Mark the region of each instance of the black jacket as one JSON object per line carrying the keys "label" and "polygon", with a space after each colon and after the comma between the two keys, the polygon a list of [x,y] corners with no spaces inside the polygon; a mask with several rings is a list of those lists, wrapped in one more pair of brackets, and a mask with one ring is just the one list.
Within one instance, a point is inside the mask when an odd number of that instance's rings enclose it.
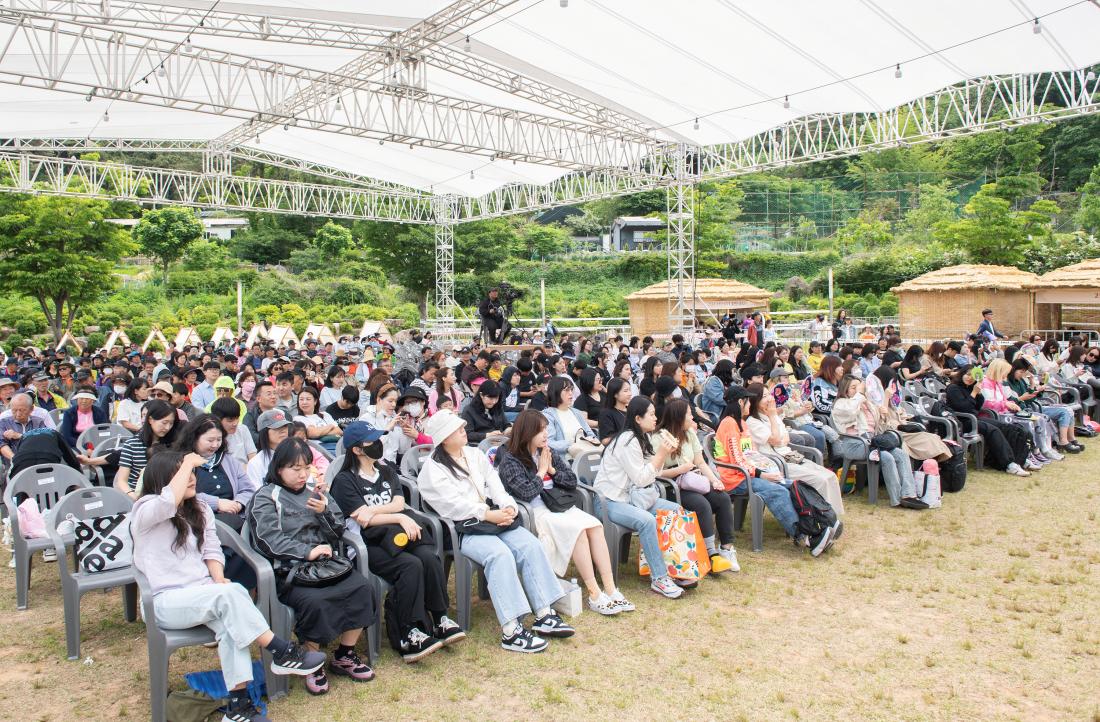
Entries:
{"label": "black jacket", "polygon": [[[951,383],[946,390],[946,399],[948,407],[952,410],[977,416],[984,405],[984,396],[980,393],[976,396],[971,396],[972,389],[961,383]],[[968,433],[974,431],[970,426],[969,420],[960,420],[960,424],[964,427],[964,431]]]}
{"label": "black jacket", "polygon": [[486,411],[481,402],[479,397],[475,396],[460,414],[461,418],[466,421],[466,431],[469,444],[477,444],[484,440],[488,434],[495,431],[502,432],[507,428],[508,424],[504,416],[503,408],[499,400],[490,410]]}

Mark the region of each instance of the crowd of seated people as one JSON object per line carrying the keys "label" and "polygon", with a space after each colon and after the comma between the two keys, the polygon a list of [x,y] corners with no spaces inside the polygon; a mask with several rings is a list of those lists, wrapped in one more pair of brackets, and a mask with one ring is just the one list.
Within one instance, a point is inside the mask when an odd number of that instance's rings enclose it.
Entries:
{"label": "crowd of seated people", "polygon": [[[377,336],[279,346],[228,341],[149,354],[135,347],[73,356],[16,348],[0,373],[0,455],[6,472],[20,469],[19,456],[36,436],[55,438],[58,461],[86,470],[109,467],[105,483],[134,499],[135,561],[165,593],[156,621],[165,625],[192,623],[199,607],[215,609],[206,623],[225,630],[230,647],[256,641],[275,653],[275,672],[303,674],[308,692],[325,694],[332,674],[366,682],[375,673],[354,651],[362,631],[385,613],[391,644],[407,662],[418,662],[466,635],[448,615],[451,604],[435,535],[453,526],[461,553],[483,568],[506,651],[540,652],[576,632],[554,609],[570,565],[581,580],[589,609],[607,617],[634,610],[612,574],[619,550],[609,549],[601,518],[636,533],[648,560],[662,556],[656,525],[660,510],[694,513],[714,573],[738,572],[733,505],[752,490],[800,551],[818,558],[834,546],[844,530],[846,479],[837,478],[842,462],[876,464],[892,508],[925,510],[917,473],[926,461],[944,463],[960,452],[950,424],[925,423],[932,417],[954,420],[959,434],[983,439],[984,464],[1013,476],[1028,476],[1083,450],[1091,414],[1100,413],[1100,350],[1076,338],[1065,344],[1035,336],[1013,342],[989,334],[911,345],[893,328],[856,328],[844,314],[831,325],[818,318],[809,344],[784,345],[760,313],[741,321],[731,316],[686,338],[536,336],[534,347],[516,351],[442,345],[414,331],[397,343]],[[250,597],[217,589],[224,580],[254,587],[256,576],[211,541],[215,519],[250,535],[249,542],[274,565],[280,601],[295,610],[297,643],[274,636],[247,608]],[[331,556],[345,524],[363,536],[371,572],[390,584],[392,615],[359,575],[319,589],[298,587],[288,579],[295,566]],[[812,536],[801,532],[790,488],[795,480],[815,489],[836,515],[835,524]],[[227,685],[234,692],[227,720],[261,719],[237,692],[250,673],[229,647],[221,657]],[[105,457],[76,446],[82,432],[110,422],[130,434]],[[673,600],[695,586],[653,568],[650,589]],[[573,469],[579,459],[599,457],[588,487]],[[418,476],[402,478],[403,460],[418,454]],[[179,564],[179,583],[147,565]],[[580,490],[593,495],[595,508],[585,507]]]}

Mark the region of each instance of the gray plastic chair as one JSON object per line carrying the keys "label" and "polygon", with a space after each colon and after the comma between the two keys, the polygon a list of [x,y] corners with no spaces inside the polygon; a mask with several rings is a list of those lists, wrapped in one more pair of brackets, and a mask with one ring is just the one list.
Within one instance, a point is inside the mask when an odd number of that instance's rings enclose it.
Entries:
{"label": "gray plastic chair", "polygon": [[603,452],[602,448],[581,453],[573,461],[573,470],[578,479],[578,487],[585,490],[594,497],[594,514],[602,523],[606,542],[611,556],[613,576],[617,584],[619,578],[621,565],[628,559],[633,536],[637,533],[634,530],[616,523],[609,518],[606,498],[596,490],[593,484],[597,475]]}
{"label": "gray plastic chair", "polygon": [[[148,580],[142,572],[134,566],[133,575],[141,594],[142,611],[146,624],[149,667],[151,720],[155,722],[165,722],[168,690],[168,673],[170,656],[174,651],[186,647],[203,645],[216,641],[213,631],[203,625],[181,630],[160,628],[155,622],[154,600]],[[255,573],[257,580],[257,606],[270,623],[271,600],[275,598],[274,575],[269,563],[254,552],[234,530],[220,521],[215,521],[219,542],[247,561]],[[266,685],[269,698],[276,699],[287,694],[288,680],[283,676],[266,673]],[[260,650],[265,672],[270,671],[271,654],[265,649]]]}
{"label": "gray plastic chair", "polygon": [[713,455],[714,443],[714,432],[708,432],[702,435],[701,442],[705,459],[716,471],[722,467],[739,471],[750,482],[745,484],[746,492],[742,494],[730,494],[734,507],[734,519],[735,529],[739,531],[743,528],[744,519],[747,511],[751,512],[751,533],[752,551],[757,552],[763,551],[763,521],[765,505],[761,496],[752,489],[750,475],[742,467],[717,461]]}
{"label": "gray plastic chair", "polygon": [[16,583],[17,609],[25,610],[28,604],[32,557],[36,552],[55,547],[50,537],[43,538],[25,539],[20,529],[17,506],[28,497],[35,498],[44,518],[48,517],[47,512],[64,496],[75,489],[91,488],[91,483],[81,474],[68,466],[60,464],[43,464],[23,469],[10,480],[4,492],[4,504],[10,518],[13,542],[13,556],[16,566]]}
{"label": "gray plastic chair", "polygon": [[56,408],[48,412],[48,414],[51,419],[56,427],[60,425],[64,409]]}
{"label": "gray plastic chair", "polygon": [[112,423],[96,424],[86,429],[77,437],[76,448],[82,454],[87,450],[87,446],[90,442],[94,449],[105,441],[114,438],[120,438],[124,440],[131,437],[132,433],[120,424]]}
{"label": "gray plastic chair", "polygon": [[866,483],[869,503],[873,505],[877,504],[880,473],[880,462],[870,460],[869,456],[871,449],[870,442],[865,438],[845,433],[835,424],[831,415],[815,413],[815,417],[830,425],[837,433],[840,439],[847,439],[859,441],[863,444],[865,450],[861,458],[857,457],[842,457],[842,468],[840,478],[842,486],[846,479],[849,469],[863,464],[866,468]]}
{"label": "gray plastic chair", "polygon": [[137,588],[133,578],[132,566],[90,573],[80,569],[74,552],[70,565],[69,551],[76,538],[73,534],[62,536],[55,527],[67,518],[77,521],[103,516],[130,512],[133,502],[128,496],[110,488],[73,490],[56,503],[46,518],[47,531],[57,553],[62,588],[68,660],[80,660],[80,604],[82,596],[89,591],[122,587],[125,621],[134,622],[137,618]]}
{"label": "gray plastic chair", "polygon": [[335,458],[333,453],[328,450],[320,443],[314,440],[307,440],[308,445],[319,452],[326,460],[330,462]]}

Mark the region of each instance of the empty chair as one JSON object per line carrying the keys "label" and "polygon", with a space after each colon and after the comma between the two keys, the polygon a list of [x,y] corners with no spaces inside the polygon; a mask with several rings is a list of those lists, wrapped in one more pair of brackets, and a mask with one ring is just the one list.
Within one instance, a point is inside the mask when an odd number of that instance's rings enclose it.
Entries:
{"label": "empty chair", "polygon": [[[95,565],[95,561],[87,559],[87,546],[92,540],[71,548],[73,559],[70,565],[70,545],[74,544],[74,533],[59,534],[56,526],[66,520],[74,522],[128,513],[134,503],[129,497],[112,488],[76,489],[58,501],[48,514],[46,528],[57,554],[62,586],[68,660],[80,659],[80,601],[85,593],[99,589],[109,589],[122,586],[125,618],[129,623],[137,620],[137,588],[134,582],[132,565],[128,563],[118,568],[89,571],[86,567]],[[129,537],[128,528],[122,528],[117,536],[122,533]],[[82,555],[88,561],[82,564]]]}
{"label": "empty chair", "polygon": [[64,496],[75,489],[90,488],[91,484],[83,475],[68,466],[57,464],[46,464],[23,469],[10,480],[4,493],[4,503],[11,521],[16,578],[17,609],[26,609],[28,604],[32,557],[35,552],[55,547],[51,538],[25,539],[20,528],[17,507],[27,498],[34,498],[43,517]]}

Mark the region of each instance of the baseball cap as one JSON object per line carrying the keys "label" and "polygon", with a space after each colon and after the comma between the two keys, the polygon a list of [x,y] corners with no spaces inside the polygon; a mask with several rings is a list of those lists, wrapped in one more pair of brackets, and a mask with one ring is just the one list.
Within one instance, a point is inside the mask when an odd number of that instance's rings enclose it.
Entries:
{"label": "baseball cap", "polygon": [[373,442],[385,436],[385,432],[363,421],[355,421],[348,425],[343,432],[343,444],[346,450],[361,444]]}
{"label": "baseball cap", "polygon": [[785,377],[790,376],[790,373],[783,367],[778,367],[773,369],[769,375],[769,378],[774,378]]}
{"label": "baseball cap", "polygon": [[287,417],[285,412],[280,409],[272,409],[261,414],[257,420],[257,430],[260,431],[267,429],[276,429],[285,427],[292,423]]}
{"label": "baseball cap", "polygon": [[46,381],[50,378],[48,374],[44,372],[39,372],[34,374],[32,378],[33,381]]}

